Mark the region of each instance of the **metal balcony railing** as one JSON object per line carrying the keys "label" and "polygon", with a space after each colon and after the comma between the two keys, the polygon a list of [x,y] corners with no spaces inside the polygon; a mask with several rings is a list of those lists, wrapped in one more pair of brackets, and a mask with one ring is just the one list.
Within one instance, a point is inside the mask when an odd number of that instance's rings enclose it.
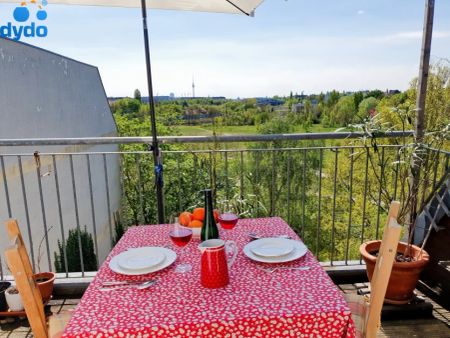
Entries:
{"label": "metal balcony railing", "polygon": [[[410,137],[413,132],[394,132],[384,136],[386,144],[376,147],[364,147],[348,140],[363,136],[357,133],[330,133],[201,137],[160,137],[161,151],[164,168],[164,200],[166,217],[202,203],[200,189],[214,186],[216,204],[222,209],[232,208],[244,217],[281,216],[294,228],[317,257],[326,265],[345,265],[360,264],[359,244],[366,240],[380,238],[386,209],[385,199],[401,199],[404,185],[398,176],[398,145],[390,144],[390,138]],[[85,276],[103,261],[120,234],[121,226],[157,223],[156,200],[152,153],[148,149],[151,138],[138,137],[108,138],[0,140],[0,219],[18,218],[35,270],[58,270],[60,277]],[[434,165],[432,175],[427,177],[429,189],[421,192],[420,200],[423,201],[449,167],[450,153],[429,149]],[[2,251],[7,244],[6,236],[0,236],[0,247]],[[1,278],[9,274],[2,263]],[[378,166],[371,160],[374,155],[382,165]]]}

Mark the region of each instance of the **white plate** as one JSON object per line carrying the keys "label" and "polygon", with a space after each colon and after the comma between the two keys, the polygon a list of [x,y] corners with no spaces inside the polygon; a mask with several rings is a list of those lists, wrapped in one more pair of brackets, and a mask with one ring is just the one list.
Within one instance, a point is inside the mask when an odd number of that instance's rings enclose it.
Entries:
{"label": "white plate", "polygon": [[154,266],[144,269],[138,271],[128,270],[121,268],[118,263],[119,263],[120,254],[112,258],[109,263],[109,266],[111,270],[119,274],[128,275],[139,275],[146,274],[158,271],[163,269],[169,266],[176,260],[177,254],[173,251],[169,249],[161,247],[142,247],[138,248],[133,248],[124,252],[138,252],[144,254],[152,253],[156,249],[163,253],[165,257],[162,262]]}
{"label": "white plate", "polygon": [[294,248],[293,244],[288,240],[281,238],[263,238],[255,241],[256,244],[251,246],[250,250],[255,254],[259,256],[266,257],[278,257],[286,255],[292,252]]}
{"label": "white plate", "polygon": [[153,248],[145,251],[147,252],[142,252],[142,250],[129,250],[122,253],[118,255],[118,264],[120,268],[127,270],[132,270],[134,271],[147,269],[159,264],[165,259],[165,254],[158,248]]}
{"label": "white plate", "polygon": [[294,249],[288,254],[284,256],[274,257],[265,257],[257,255],[253,253],[252,248],[258,246],[258,241],[261,241],[262,239],[256,240],[249,243],[243,248],[244,254],[251,259],[255,261],[266,263],[280,263],[289,262],[297,259],[303,257],[307,253],[308,249],[303,242],[287,239],[282,240],[288,241],[292,245]]}

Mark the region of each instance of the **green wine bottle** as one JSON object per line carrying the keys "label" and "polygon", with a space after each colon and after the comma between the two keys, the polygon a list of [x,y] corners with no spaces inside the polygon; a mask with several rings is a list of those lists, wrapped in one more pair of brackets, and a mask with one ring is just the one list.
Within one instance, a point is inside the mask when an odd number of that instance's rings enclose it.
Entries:
{"label": "green wine bottle", "polygon": [[213,190],[209,189],[204,190],[205,196],[205,213],[203,225],[201,231],[201,242],[209,239],[215,239],[219,238],[219,232],[214,218],[212,200],[212,191]]}

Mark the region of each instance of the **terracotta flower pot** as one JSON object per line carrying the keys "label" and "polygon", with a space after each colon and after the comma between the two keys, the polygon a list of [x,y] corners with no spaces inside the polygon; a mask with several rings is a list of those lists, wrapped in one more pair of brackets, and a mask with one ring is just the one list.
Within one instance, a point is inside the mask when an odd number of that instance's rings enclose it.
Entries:
{"label": "terracotta flower pot", "polygon": [[56,276],[55,273],[51,272],[41,272],[43,273],[38,273],[33,275],[33,278],[37,285],[41,294],[44,303],[50,300],[53,291],[54,281]]}
{"label": "terracotta flower pot", "polygon": [[[385,300],[386,303],[397,304],[404,304],[409,302],[413,297],[413,293],[419,279],[420,274],[428,262],[429,260],[429,255],[423,250],[419,258],[420,247],[412,245],[411,252],[411,256],[415,258],[415,260],[411,262],[394,262],[386,293]],[[376,261],[376,256],[374,256],[379,250],[381,244],[380,240],[363,243],[360,247],[360,252],[366,264],[368,279],[371,281]],[[408,244],[400,242],[397,248],[397,253],[404,253]]]}

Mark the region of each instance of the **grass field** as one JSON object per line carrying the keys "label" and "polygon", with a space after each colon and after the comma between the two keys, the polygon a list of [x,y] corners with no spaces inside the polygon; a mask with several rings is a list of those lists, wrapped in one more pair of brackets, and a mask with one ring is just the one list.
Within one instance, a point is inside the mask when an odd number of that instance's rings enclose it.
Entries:
{"label": "grass field", "polygon": [[[187,126],[185,125],[175,126],[174,128],[177,132],[184,136],[205,136],[212,135],[214,130],[213,126],[209,125]],[[227,135],[250,134],[258,134],[256,126],[247,125],[245,126],[225,126],[215,127],[215,131],[217,135]],[[310,127],[309,132],[332,132],[337,129],[333,127],[324,127],[318,124],[316,124]],[[300,133],[306,132],[306,130],[300,126],[296,126],[295,132]]]}

